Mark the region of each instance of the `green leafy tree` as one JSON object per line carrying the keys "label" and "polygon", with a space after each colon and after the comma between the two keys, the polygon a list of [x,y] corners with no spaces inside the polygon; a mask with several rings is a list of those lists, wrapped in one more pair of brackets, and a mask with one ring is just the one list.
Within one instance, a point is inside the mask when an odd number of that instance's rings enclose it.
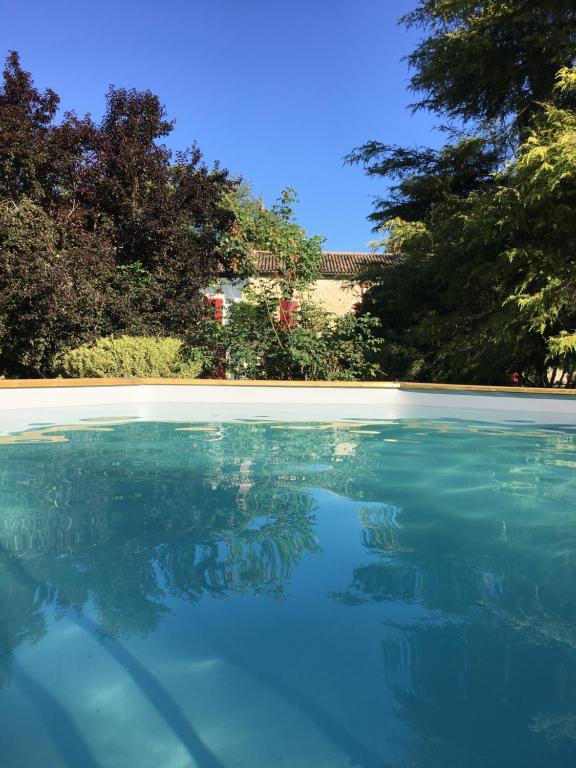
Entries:
{"label": "green leafy tree", "polygon": [[[551,97],[557,72],[563,67],[573,65],[576,48],[576,9],[572,0],[420,0],[414,11],[405,15],[402,20],[408,26],[424,30],[425,36],[408,58],[414,72],[411,81],[412,90],[423,97],[415,105],[452,118],[484,122],[513,120],[525,127],[533,113],[539,111],[539,105]],[[574,95],[568,95],[569,103],[574,104]]]}
{"label": "green leafy tree", "polygon": [[[260,200],[252,195],[249,187],[243,185],[229,193],[228,202],[235,215],[235,221],[231,231],[221,242],[222,261],[229,266],[232,274],[248,282],[243,302],[232,307],[225,327],[211,322],[201,325],[190,336],[192,346],[202,345],[208,357],[215,351],[207,370],[224,365],[232,376],[240,378],[269,379],[303,379],[350,380],[375,378],[381,375],[380,367],[374,361],[381,344],[374,332],[379,321],[366,315],[360,318],[353,315],[338,317],[325,312],[309,298],[308,290],[319,275],[322,256],[322,238],[318,236],[309,237],[294,219],[294,205],[298,198],[292,189],[284,190],[276,204],[268,210]],[[269,252],[275,259],[275,273],[258,281],[258,252]],[[279,313],[279,299],[298,301],[298,310],[288,318]]]}
{"label": "green leafy tree", "polygon": [[[404,254],[397,267],[380,276],[366,302],[366,309],[383,308],[379,313],[398,351],[395,363],[399,374],[469,380],[484,383],[505,381],[506,374],[517,370],[525,383],[541,385],[574,383],[576,310],[574,245],[576,241],[574,210],[576,203],[576,114],[549,103],[543,106],[513,161],[491,176],[491,180],[462,196],[451,193],[438,196],[418,221],[398,218],[388,221],[388,240]],[[561,71],[556,88],[566,90],[574,87],[574,69]],[[412,355],[402,352],[402,341],[407,341]],[[441,186],[441,175],[435,181]]]}
{"label": "green leafy tree", "polygon": [[417,106],[451,119],[449,143],[440,150],[401,148],[372,140],[353,152],[347,160],[362,164],[370,175],[390,180],[389,192],[377,202],[371,218],[383,236],[382,245],[399,253],[397,265],[361,276],[373,280],[362,307],[382,321],[384,368],[393,377],[485,383],[510,383],[510,377],[531,384],[569,384],[572,380],[573,288],[571,274],[572,266],[574,205],[571,154],[573,150],[575,93],[573,64],[575,52],[576,17],[572,2],[556,1],[511,3],[504,0],[424,0],[402,21],[425,30],[425,36],[409,59],[413,68],[412,89],[422,97]]}
{"label": "green leafy tree", "polygon": [[277,202],[268,211],[262,201],[252,195],[249,187],[242,185],[228,194],[228,202],[235,218],[231,232],[223,238],[221,249],[223,259],[237,276],[247,278],[257,276],[257,251],[270,252],[276,259],[277,271],[274,279],[283,298],[291,299],[296,292],[306,289],[317,277],[321,263],[323,238],[319,236],[308,236],[303,228],[295,222],[294,207],[298,200],[296,192],[290,188],[283,190]]}
{"label": "green leafy tree", "polygon": [[[516,161],[503,174],[506,185],[496,192],[493,205],[499,209],[498,226],[508,234],[508,246],[504,254],[511,263],[520,270],[521,279],[515,283],[508,301],[516,307],[522,322],[546,344],[547,377],[557,380],[559,371],[563,372],[562,382],[572,386],[576,380],[576,111],[549,104],[544,105],[525,141],[521,144]],[[556,91],[576,94],[576,68],[564,68],[558,75]]]}

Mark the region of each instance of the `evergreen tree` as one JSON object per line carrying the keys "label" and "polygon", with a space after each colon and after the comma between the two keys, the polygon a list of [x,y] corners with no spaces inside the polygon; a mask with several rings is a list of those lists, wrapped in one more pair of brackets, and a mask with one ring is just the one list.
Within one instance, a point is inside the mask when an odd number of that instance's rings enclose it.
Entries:
{"label": "evergreen tree", "polygon": [[424,28],[428,34],[409,58],[413,68],[412,88],[422,96],[417,106],[451,119],[450,142],[441,150],[401,148],[370,141],[350,154],[348,161],[362,164],[370,175],[389,179],[389,193],[377,202],[371,218],[384,235],[383,245],[400,253],[397,265],[362,276],[374,281],[362,308],[381,318],[386,352],[383,368],[393,377],[503,384],[512,380],[541,384],[569,384],[573,381],[572,342],[576,322],[571,297],[575,175],[571,160],[574,147],[574,72],[576,17],[573,3],[560,0],[512,3],[501,0],[423,0],[403,22]]}

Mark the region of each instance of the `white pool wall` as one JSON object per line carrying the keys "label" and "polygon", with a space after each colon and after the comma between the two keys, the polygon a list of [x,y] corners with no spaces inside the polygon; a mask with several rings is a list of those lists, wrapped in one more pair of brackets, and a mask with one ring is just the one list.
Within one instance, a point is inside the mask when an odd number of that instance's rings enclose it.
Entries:
{"label": "white pool wall", "polygon": [[545,391],[491,390],[479,388],[420,388],[416,385],[388,384],[366,386],[350,384],[284,384],[216,382],[187,384],[136,383],[89,386],[70,384],[60,386],[53,380],[43,387],[41,383],[0,386],[0,431],[6,432],[34,423],[72,423],[105,417],[202,421],[254,418],[301,421],[382,420],[401,418],[453,418],[475,420],[553,424],[576,424],[576,394],[552,393]]}

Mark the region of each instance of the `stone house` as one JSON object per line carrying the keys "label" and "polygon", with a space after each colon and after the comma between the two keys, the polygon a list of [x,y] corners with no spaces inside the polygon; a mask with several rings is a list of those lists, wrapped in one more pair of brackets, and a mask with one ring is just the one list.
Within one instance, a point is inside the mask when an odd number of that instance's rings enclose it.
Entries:
{"label": "stone house", "polygon": [[[322,306],[328,312],[341,316],[352,311],[354,307],[361,299],[366,285],[353,282],[365,264],[375,264],[392,265],[396,257],[391,254],[368,252],[324,252],[318,278],[306,292],[308,298]],[[232,303],[242,300],[246,288],[249,283],[252,290],[273,280],[276,273],[276,259],[273,254],[260,251],[255,254],[258,260],[257,276],[248,281],[224,279],[205,291],[206,295],[215,306],[217,319],[225,321],[227,307]]]}

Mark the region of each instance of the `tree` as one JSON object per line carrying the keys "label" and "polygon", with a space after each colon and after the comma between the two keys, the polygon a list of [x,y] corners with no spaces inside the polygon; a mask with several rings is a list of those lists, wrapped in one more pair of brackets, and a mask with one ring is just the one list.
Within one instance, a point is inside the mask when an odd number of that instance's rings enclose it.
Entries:
{"label": "tree", "polygon": [[161,143],[173,127],[157,96],[149,92],[111,88],[107,97],[107,110],[100,125],[69,112],[57,123],[58,96],[52,91],[38,92],[15,52],[9,54],[0,87],[0,255],[4,269],[0,279],[0,319],[1,373],[11,375],[48,375],[50,358],[66,346],[75,347],[103,335],[120,334],[185,336],[204,311],[202,290],[219,271],[219,244],[235,218],[224,198],[236,184],[221,167],[207,168],[197,147],[174,155]]}
{"label": "tree", "polygon": [[233,185],[226,172],[217,167],[210,169],[203,163],[201,151],[196,146],[175,156],[159,142],[174,128],[157,96],[150,92],[110,88],[107,98],[107,110],[96,136],[91,165],[79,198],[92,217],[91,228],[107,234],[114,242],[117,263],[125,278],[133,277],[136,283],[136,317],[122,330],[152,333],[185,334],[203,312],[203,301],[200,291],[218,271],[217,245],[233,221],[233,214],[224,204],[224,197]]}
{"label": "tree", "polygon": [[374,209],[369,218],[375,223],[376,228],[386,229],[387,222],[397,219],[413,222],[421,220],[435,204],[454,198],[463,199],[473,191],[484,189],[493,184],[493,174],[501,165],[503,157],[503,146],[494,135],[480,136],[464,135],[455,143],[446,145],[439,150],[427,148],[404,148],[371,141],[349,154],[346,161],[353,164],[362,164],[369,176],[389,178],[392,182],[386,197],[376,199]]}
{"label": "tree", "polygon": [[[385,341],[383,367],[390,374],[401,378],[498,383],[509,383],[511,374],[525,383],[554,384],[572,382],[570,359],[573,327],[571,262],[574,210],[570,161],[576,91],[571,84],[576,35],[576,12],[572,3],[561,0],[510,2],[503,0],[422,0],[415,11],[403,18],[405,24],[421,26],[428,34],[409,58],[414,71],[411,88],[422,96],[416,107],[429,109],[451,120],[449,143],[440,150],[401,148],[371,140],[350,154],[347,161],[363,164],[369,175],[390,179],[391,185],[385,197],[378,200],[371,218],[383,235],[382,245],[401,254],[396,267],[377,270],[361,277],[374,281],[362,307],[380,318]],[[559,69],[563,73],[557,87],[554,82]]]}
{"label": "tree", "polygon": [[[394,358],[389,364],[395,375],[419,376],[486,383],[505,383],[507,373],[520,372],[523,382],[543,386],[556,383],[573,384],[576,370],[576,319],[574,246],[576,242],[574,209],[576,202],[576,116],[573,111],[545,104],[519,149],[516,158],[482,184],[462,195],[445,191],[449,185],[440,173],[434,178],[435,188],[444,190],[432,203],[425,173],[408,183],[413,208],[419,201],[417,191],[423,188],[426,202],[416,220],[397,218],[388,221],[389,240],[404,254],[397,267],[378,275],[365,303],[365,309],[379,314]],[[574,87],[574,70],[563,70],[556,88],[565,90]]]}
{"label": "tree", "polygon": [[[526,126],[532,114],[539,111],[539,104],[549,99],[553,91],[556,74],[562,67],[573,65],[576,51],[576,9],[572,0],[420,0],[415,10],[401,19],[408,27],[419,27],[428,33],[409,56],[408,60],[414,71],[411,81],[412,90],[423,97],[416,105],[453,119],[487,122],[514,120],[521,126]],[[574,98],[571,94],[567,100],[574,106]]]}
{"label": "tree", "polygon": [[80,230],[67,229],[65,236],[58,224],[51,219],[42,208],[27,198],[21,198],[18,204],[0,199],[0,370],[16,376],[50,375],[53,356],[67,345],[76,346],[110,332],[110,305],[118,301],[112,289],[116,274],[113,249],[100,239]]}
{"label": "tree", "polygon": [[[556,379],[555,370],[564,371],[562,381],[571,387],[576,381],[576,111],[549,104],[544,105],[525,141],[520,146],[517,159],[507,170],[508,186],[498,192],[494,203],[500,208],[499,223],[509,232],[509,246],[504,255],[521,270],[521,280],[514,284],[509,301],[514,303],[524,324],[545,343],[547,353],[545,362],[549,369],[546,374]],[[565,68],[558,74],[556,90],[562,93],[576,94],[576,68]]]}
{"label": "tree", "polygon": [[274,256],[276,261],[276,274],[274,278],[282,298],[290,300],[296,292],[305,290],[317,277],[321,263],[323,238],[319,236],[308,236],[303,228],[298,225],[294,216],[294,206],[298,200],[296,192],[291,188],[284,189],[277,201],[269,211],[260,199],[253,196],[249,187],[243,184],[228,195],[228,202],[235,218],[231,232],[223,239],[221,249],[223,259],[231,268],[234,274],[240,277],[248,278],[257,276],[258,266],[256,252],[261,251],[268,252]]}
{"label": "tree", "polygon": [[42,94],[34,87],[30,74],[21,69],[17,52],[11,52],[7,58],[3,76],[3,83],[0,93],[0,197],[15,201],[25,195],[38,202],[45,198],[52,158],[49,149],[49,140],[52,122],[55,116],[59,102],[57,95],[49,88]]}
{"label": "tree", "polygon": [[[351,314],[342,318],[329,314],[311,300],[307,290],[318,277],[321,263],[323,237],[308,235],[295,219],[294,211],[297,195],[293,189],[285,189],[270,210],[253,194],[247,185],[241,185],[228,195],[228,203],[235,216],[234,226],[221,243],[222,262],[228,265],[231,276],[247,281],[242,302],[230,308],[227,324],[207,323],[198,325],[189,337],[192,347],[202,346],[209,362],[208,368],[225,366],[234,377],[261,379],[302,379],[351,380],[377,378],[382,372],[374,360],[381,343],[373,332],[379,321],[369,316],[358,318]],[[271,254],[274,266],[272,274],[259,280],[258,261],[260,252]]]}

